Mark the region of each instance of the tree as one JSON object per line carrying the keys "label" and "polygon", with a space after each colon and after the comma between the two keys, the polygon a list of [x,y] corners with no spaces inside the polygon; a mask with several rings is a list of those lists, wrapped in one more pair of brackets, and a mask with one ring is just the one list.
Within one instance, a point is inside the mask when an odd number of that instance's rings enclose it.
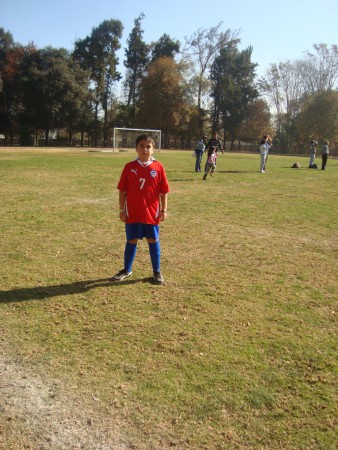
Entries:
{"label": "tree", "polygon": [[236,44],[239,42],[238,35],[238,31],[232,31],[228,29],[225,31],[220,31],[221,21],[219,24],[208,29],[202,28],[198,29],[191,37],[185,39],[185,47],[184,52],[185,58],[189,58],[193,72],[193,79],[197,87],[197,106],[200,111],[201,108],[203,95],[209,86],[207,73],[213,62],[215,56],[224,46],[232,44]]}
{"label": "tree", "polygon": [[302,143],[307,142],[311,139],[317,140],[321,139],[324,141],[328,140],[334,143],[338,142],[338,92],[332,90],[330,91],[321,92],[308,97],[306,101],[303,109],[297,118],[296,123],[296,128],[300,142]]}
{"label": "tree", "polygon": [[4,28],[0,27],[0,132],[5,134],[6,140],[9,133],[11,136],[11,142],[13,138],[13,130],[11,117],[11,93],[12,89],[10,87],[13,74],[15,70],[9,60],[9,55],[14,47],[14,42],[12,34],[4,30]]}
{"label": "tree", "polygon": [[14,40],[12,35],[9,31],[5,31],[3,27],[0,27],[0,58],[2,58],[2,53],[7,51],[9,49],[13,48],[15,45]]}
{"label": "tree", "polygon": [[67,127],[69,135],[69,142],[70,144],[73,131],[77,118],[81,116],[83,103],[88,96],[87,83],[88,76],[70,56],[67,50],[48,47],[41,50],[37,50],[26,56],[23,60],[21,65],[23,77],[22,76],[21,86],[23,94],[24,108],[22,115],[22,122],[36,131],[44,129],[45,145],[48,145],[50,130]]}
{"label": "tree", "polygon": [[36,49],[32,46],[24,47],[18,44],[15,44],[12,35],[0,28],[0,78],[1,82],[0,95],[0,132],[5,133],[5,142],[13,146],[14,136],[20,132],[20,117],[23,109],[22,94],[20,87],[20,81],[22,78],[21,64],[24,57]]}
{"label": "tree", "polygon": [[152,44],[151,58],[151,62],[153,62],[157,59],[162,57],[166,57],[174,59],[175,54],[179,53],[180,49],[180,44],[178,40],[171,39],[169,35],[163,34],[158,41]]}
{"label": "tree", "polygon": [[287,61],[276,64],[271,64],[267,71],[266,78],[260,79],[260,87],[262,92],[266,93],[274,107],[276,112],[276,131],[278,140],[283,150],[286,150],[292,146],[294,136],[293,132],[293,128],[294,121],[301,109],[304,99],[304,92],[301,72],[297,69],[297,65]]}
{"label": "tree", "polygon": [[124,62],[125,67],[127,68],[126,79],[124,83],[127,91],[127,107],[131,106],[130,113],[131,111],[131,118],[135,118],[136,107],[139,95],[139,87],[149,61],[148,52],[149,54],[149,46],[142,40],[143,31],[141,28],[141,22],[145,16],[141,14],[134,22],[135,25],[131,32],[127,42],[128,46],[125,50],[126,59]]}
{"label": "tree", "polygon": [[257,64],[251,63],[252,46],[240,52],[234,44],[225,47],[221,49],[212,66],[210,75],[210,79],[212,84],[211,93],[213,100],[213,107],[211,116],[213,129],[218,130],[221,123],[224,133],[224,142],[228,136],[231,141],[231,148],[232,148],[234,140],[239,138],[240,125],[246,117],[248,110],[248,105],[258,97],[258,92],[254,84],[255,70]]}
{"label": "tree", "polygon": [[121,74],[117,71],[118,59],[115,52],[120,48],[120,39],[122,35],[123,26],[119,20],[112,19],[103,21],[98,27],[92,29],[91,35],[82,40],[78,40],[75,44],[75,49],[73,55],[74,59],[79,61],[82,68],[90,70],[90,78],[94,86],[93,90],[95,97],[95,121],[96,125],[95,136],[95,145],[98,145],[99,119],[99,107],[101,104],[104,115],[103,136],[104,146],[108,146],[108,111],[109,103],[111,99],[113,83],[121,79]]}
{"label": "tree", "polygon": [[112,117],[112,122],[114,125],[114,127],[131,128],[133,128],[135,119],[133,113],[133,107],[121,102],[117,102],[115,106],[114,115],[114,117]]}
{"label": "tree", "polygon": [[330,91],[337,87],[338,73],[338,45],[332,45],[330,49],[327,44],[321,44],[314,44],[313,47],[315,52],[312,53],[308,51],[305,52],[305,58],[297,62],[296,62],[302,78],[304,92],[311,94],[314,94],[318,92]]}
{"label": "tree", "polygon": [[260,80],[260,85],[261,91],[267,95],[276,112],[276,129],[277,137],[283,149],[288,150],[293,146],[297,139],[296,126],[295,122],[298,116],[305,106],[308,98],[318,93],[332,90],[337,87],[338,73],[338,45],[332,45],[330,49],[326,44],[314,44],[314,53],[306,52],[304,58],[293,62],[289,61],[282,62],[278,64],[271,64],[264,78]]}
{"label": "tree", "polygon": [[163,133],[163,146],[169,146],[170,136],[178,135],[187,130],[189,124],[190,110],[190,105],[185,96],[184,81],[178,64],[171,58],[163,57],[158,59],[148,67],[148,74],[142,79],[141,86],[139,108],[136,118],[136,126],[140,128],[150,128],[161,129]]}
{"label": "tree", "polygon": [[242,122],[240,126],[240,139],[248,142],[257,144],[259,138],[266,134],[272,135],[271,114],[267,102],[262,99],[258,98],[248,104],[245,118]]}

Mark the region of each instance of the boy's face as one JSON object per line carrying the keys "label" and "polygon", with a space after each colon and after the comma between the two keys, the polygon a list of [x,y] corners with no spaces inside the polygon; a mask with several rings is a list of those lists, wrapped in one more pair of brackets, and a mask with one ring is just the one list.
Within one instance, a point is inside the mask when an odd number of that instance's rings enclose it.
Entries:
{"label": "boy's face", "polygon": [[138,144],[136,148],[136,151],[141,162],[147,162],[151,160],[151,157],[154,152],[154,149],[152,141],[148,140],[144,139],[146,140],[141,140]]}

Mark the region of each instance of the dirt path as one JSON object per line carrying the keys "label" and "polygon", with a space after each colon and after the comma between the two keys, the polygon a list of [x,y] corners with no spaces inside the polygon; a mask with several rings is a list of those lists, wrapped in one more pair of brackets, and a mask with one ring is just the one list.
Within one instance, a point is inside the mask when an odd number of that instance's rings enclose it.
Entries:
{"label": "dirt path", "polygon": [[131,447],[123,443],[119,436],[119,428],[97,411],[99,401],[89,393],[86,398],[77,398],[76,394],[56,380],[51,380],[47,382],[35,374],[21,367],[6,356],[0,355],[0,449],[9,450],[29,449],[44,450],[68,450],[75,449],[98,450],[125,450]]}

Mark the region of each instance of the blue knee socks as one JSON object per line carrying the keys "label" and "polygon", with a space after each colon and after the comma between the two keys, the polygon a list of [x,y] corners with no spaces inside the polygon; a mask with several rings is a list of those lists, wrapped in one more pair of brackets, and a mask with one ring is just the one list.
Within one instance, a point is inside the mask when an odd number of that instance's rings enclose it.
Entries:
{"label": "blue knee socks", "polygon": [[136,253],[137,248],[137,244],[132,244],[128,242],[126,242],[124,257],[124,268],[127,272],[131,272],[132,270],[132,266]]}
{"label": "blue knee socks", "polygon": [[149,250],[152,264],[153,270],[153,272],[160,272],[160,260],[161,256],[160,245],[159,241],[154,242],[156,243],[149,243]]}
{"label": "blue knee socks", "polygon": [[[160,261],[161,257],[160,244],[158,240],[154,243],[149,243],[149,249],[153,270],[153,272],[160,272]],[[124,269],[128,272],[132,272],[132,267],[135,257],[137,248],[137,244],[133,244],[126,242],[124,257]]]}

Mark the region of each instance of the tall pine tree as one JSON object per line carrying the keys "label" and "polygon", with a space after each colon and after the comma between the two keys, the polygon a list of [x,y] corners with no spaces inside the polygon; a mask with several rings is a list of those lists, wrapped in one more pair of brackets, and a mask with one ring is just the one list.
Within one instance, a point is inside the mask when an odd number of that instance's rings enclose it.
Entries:
{"label": "tall pine tree", "polygon": [[92,29],[91,35],[82,40],[78,40],[75,44],[75,49],[73,54],[74,58],[80,62],[82,67],[89,70],[95,96],[95,147],[98,143],[99,133],[99,107],[101,106],[104,112],[103,139],[104,146],[108,146],[108,109],[111,99],[113,83],[121,79],[121,74],[117,71],[118,59],[115,52],[121,47],[120,40],[122,36],[123,26],[119,20],[112,19],[103,21],[99,26]]}
{"label": "tall pine tree", "polygon": [[232,144],[235,139],[238,138],[238,130],[241,123],[245,118],[248,110],[248,105],[259,95],[254,83],[256,64],[251,62],[252,46],[240,52],[235,44],[231,44],[221,49],[212,66],[210,76],[212,84],[211,95],[213,99],[212,118],[212,127],[217,130],[222,126],[224,133],[224,139],[229,138]]}
{"label": "tall pine tree", "polygon": [[149,46],[142,40],[143,31],[141,27],[141,22],[145,16],[142,12],[134,22],[134,27],[131,32],[127,41],[128,46],[125,50],[126,59],[123,63],[127,69],[126,74],[125,86],[127,97],[127,106],[132,108],[130,110],[131,116],[131,121],[135,117],[137,104],[139,96],[140,83],[145,72],[149,61]]}

